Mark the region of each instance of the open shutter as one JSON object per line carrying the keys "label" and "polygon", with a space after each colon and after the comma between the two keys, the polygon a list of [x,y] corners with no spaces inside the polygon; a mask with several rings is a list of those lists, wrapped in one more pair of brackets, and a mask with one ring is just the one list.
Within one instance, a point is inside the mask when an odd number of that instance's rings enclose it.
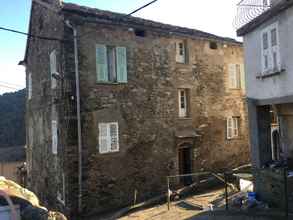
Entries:
{"label": "open shutter", "polygon": [[116,57],[117,75],[117,81],[119,82],[126,83],[127,81],[127,59],[126,48],[124,47],[116,47]]}
{"label": "open shutter", "polygon": [[246,86],[245,85],[246,81],[245,76],[245,72],[244,65],[242,64],[240,64],[241,79],[241,88],[245,91]]}
{"label": "open shutter", "polygon": [[237,86],[236,70],[236,65],[234,64],[229,64],[229,87],[232,88],[236,88]]}
{"label": "open shutter", "polygon": [[58,125],[56,120],[52,120],[52,152],[53,154],[57,154],[58,137]]}
{"label": "open shutter", "polygon": [[96,47],[96,66],[97,78],[97,82],[108,82],[108,72],[107,55],[107,49],[105,45],[97,44]]}
{"label": "open shutter", "polygon": [[111,137],[110,144],[111,142],[110,147],[111,152],[118,152],[119,150],[119,138],[118,123],[110,123],[109,125],[110,139]]}
{"label": "open shutter", "polygon": [[227,119],[227,139],[232,139],[233,137],[233,119],[234,118],[230,117],[228,118]]}
{"label": "open shutter", "polygon": [[108,151],[108,146],[109,144],[108,139],[109,141],[108,135],[109,137],[108,127],[106,123],[100,123],[99,126],[99,151],[101,154],[109,152]]}
{"label": "open shutter", "polygon": [[233,120],[233,137],[238,137],[238,118],[234,117],[236,118],[233,118],[232,122]]}

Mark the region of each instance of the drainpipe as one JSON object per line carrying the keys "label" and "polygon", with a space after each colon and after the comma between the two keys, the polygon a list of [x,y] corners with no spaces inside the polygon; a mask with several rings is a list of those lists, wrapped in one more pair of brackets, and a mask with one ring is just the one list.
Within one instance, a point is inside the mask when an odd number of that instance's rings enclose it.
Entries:
{"label": "drainpipe", "polygon": [[66,25],[73,30],[74,44],[74,49],[75,65],[75,69],[76,89],[76,94],[77,104],[76,108],[77,112],[78,130],[78,210],[80,214],[82,211],[82,147],[81,128],[81,120],[80,101],[80,90],[79,71],[78,51],[77,40],[77,29],[71,25],[69,21],[67,19],[66,24]]}

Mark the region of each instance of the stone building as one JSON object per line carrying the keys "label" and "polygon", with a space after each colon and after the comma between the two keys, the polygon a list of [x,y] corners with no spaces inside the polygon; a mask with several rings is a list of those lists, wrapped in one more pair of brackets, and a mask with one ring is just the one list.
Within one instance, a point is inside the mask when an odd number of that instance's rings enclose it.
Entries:
{"label": "stone building", "polygon": [[57,207],[72,213],[79,209],[85,213],[109,211],[132,203],[134,190],[138,191],[138,202],[166,192],[166,175],[188,173],[205,170],[221,170],[245,164],[249,161],[249,154],[245,97],[242,44],[232,39],[217,36],[200,31],[160,23],[124,15],[52,0],[33,1],[29,28],[30,34],[40,36],[28,38],[25,61],[27,76],[27,155],[28,173],[31,188],[47,206]]}

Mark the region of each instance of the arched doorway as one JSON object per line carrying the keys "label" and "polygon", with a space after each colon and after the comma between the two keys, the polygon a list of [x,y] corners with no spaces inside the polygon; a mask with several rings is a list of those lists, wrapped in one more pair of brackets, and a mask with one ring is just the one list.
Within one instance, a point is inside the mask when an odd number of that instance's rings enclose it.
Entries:
{"label": "arched doorway", "polygon": [[279,130],[280,129],[276,128],[272,130],[272,160],[276,161],[280,159],[280,137]]}
{"label": "arched doorway", "polygon": [[[178,151],[178,155],[179,173],[180,175],[191,174],[192,172],[192,148],[190,144],[183,144],[179,146]],[[180,180],[181,183],[186,186],[186,185],[190,185],[192,182],[192,178],[191,176],[187,176],[185,177],[181,177]]]}

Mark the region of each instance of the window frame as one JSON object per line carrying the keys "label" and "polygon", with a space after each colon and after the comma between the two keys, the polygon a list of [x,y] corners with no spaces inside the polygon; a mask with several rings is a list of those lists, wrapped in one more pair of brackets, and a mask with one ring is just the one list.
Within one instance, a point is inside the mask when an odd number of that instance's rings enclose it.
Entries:
{"label": "window frame", "polygon": [[[108,44],[101,44],[97,43],[95,48],[96,48],[95,56],[96,64],[96,82],[99,84],[103,83],[108,84],[120,84],[127,83],[128,81],[128,70],[127,47],[123,46],[114,45]],[[104,52],[105,53],[103,57],[104,61],[100,62],[97,60],[102,57],[98,57],[98,49],[100,50],[99,52],[99,56],[102,56]],[[100,76],[101,72],[98,71],[104,71],[105,76],[101,77]],[[104,65],[104,68],[99,68],[99,65]]]}
{"label": "window frame", "polygon": [[[109,122],[105,123],[103,122],[98,124],[99,132],[99,136],[98,134],[99,140],[98,149],[100,154],[102,154],[115,153],[120,151],[119,140],[119,123],[117,122]],[[115,140],[117,147],[116,145],[116,149],[112,149],[112,146],[113,138],[111,134],[111,126],[113,126],[113,124],[116,128],[116,135],[117,133]],[[103,132],[104,134],[102,127],[106,128],[106,135],[102,135]],[[106,139],[106,146],[101,145],[103,144],[102,141],[105,141]]]}
{"label": "window frame", "polygon": [[226,123],[226,130],[227,136],[226,134],[227,140],[229,140],[239,138],[240,122],[240,117],[234,116],[229,116],[228,118],[227,116]]}
{"label": "window frame", "polygon": [[[271,24],[263,29],[261,32],[261,55],[262,71],[261,75],[269,75],[275,72],[280,72],[281,70],[281,63],[280,48],[279,31],[278,26],[278,22],[274,22],[276,23]],[[264,36],[267,36],[267,49],[265,46]],[[272,34],[275,33],[275,35]]]}
{"label": "window frame", "polygon": [[[190,106],[189,99],[189,89],[183,88],[179,88],[178,91],[178,117],[181,118],[188,118],[190,113],[189,110]],[[182,103],[182,92],[184,93],[183,100],[184,103]],[[184,108],[182,108],[182,104],[184,104]]]}
{"label": "window frame", "polygon": [[[176,50],[174,51],[176,51],[176,55],[175,57],[176,63],[182,64],[186,64],[187,62],[187,45],[185,41],[186,40],[178,40],[177,42],[176,40],[175,46]],[[182,46],[182,47],[180,46],[181,44]]]}

